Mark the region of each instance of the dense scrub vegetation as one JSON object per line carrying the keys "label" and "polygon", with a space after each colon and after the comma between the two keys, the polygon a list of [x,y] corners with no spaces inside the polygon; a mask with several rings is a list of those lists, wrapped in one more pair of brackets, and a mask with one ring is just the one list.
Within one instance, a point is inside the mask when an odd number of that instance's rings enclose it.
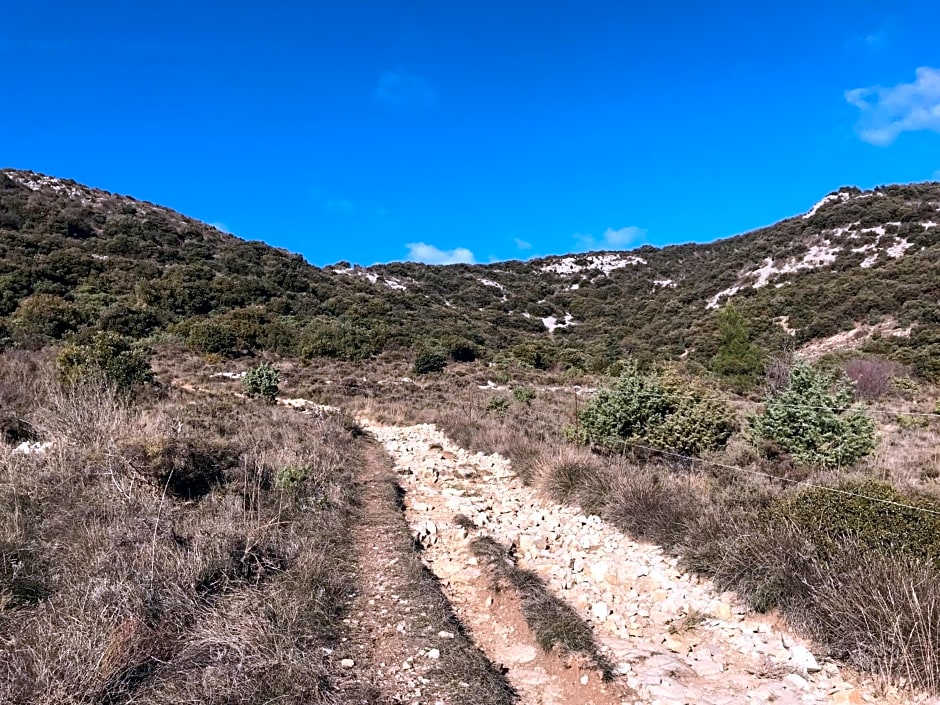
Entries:
{"label": "dense scrub vegetation", "polygon": [[[26,172],[0,172],[0,345],[35,348],[89,329],[100,329],[135,340],[169,334],[199,352],[233,357],[260,352],[360,361],[384,351],[422,351],[442,346],[454,362],[505,351],[534,368],[604,371],[625,355],[646,361],[675,359],[684,355],[721,375],[729,386],[745,391],[755,382],[764,356],[861,323],[893,322],[912,331],[908,337],[882,337],[869,343],[873,352],[893,358],[924,379],[940,379],[940,293],[931,265],[940,257],[939,228],[927,228],[940,203],[940,184],[894,186],[824,207],[809,219],[793,218],[746,235],[703,245],[640,248],[630,254],[644,261],[603,272],[585,255],[571,258],[576,272],[543,271],[558,259],[438,267],[398,262],[364,269],[344,265],[323,269],[309,266],[302,257],[255,242],[246,242],[158,206]],[[901,258],[882,257],[871,268],[860,267],[866,253],[851,250],[862,240],[845,241],[835,263],[786,275],[786,285],[752,288],[750,278],[732,299],[740,318],[720,317],[704,305],[721,290],[740,284],[740,272],[754,271],[768,260],[798,262],[811,244],[824,240],[832,229],[852,226],[884,229],[886,238],[903,238],[910,245]],[[569,312],[576,323],[549,332],[540,318],[564,319]],[[783,331],[784,316],[794,338]]]}

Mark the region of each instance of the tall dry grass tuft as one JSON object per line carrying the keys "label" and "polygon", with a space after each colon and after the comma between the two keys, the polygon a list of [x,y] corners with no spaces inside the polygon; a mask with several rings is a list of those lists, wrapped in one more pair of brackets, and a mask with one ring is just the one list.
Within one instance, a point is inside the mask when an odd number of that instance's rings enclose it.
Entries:
{"label": "tall dry grass tuft", "polygon": [[35,428],[44,439],[52,442],[55,447],[70,447],[87,451],[101,451],[112,447],[115,440],[123,435],[129,426],[133,415],[130,396],[100,378],[91,378],[73,383],[67,383],[51,378],[45,380],[40,389],[33,416]]}
{"label": "tall dry grass tuft", "polygon": [[816,564],[809,589],[810,615],[808,619],[813,632],[831,646],[836,654],[861,668],[914,687],[936,692],[940,689],[940,573],[934,563],[901,555],[867,552],[847,541],[834,560],[824,566]]}

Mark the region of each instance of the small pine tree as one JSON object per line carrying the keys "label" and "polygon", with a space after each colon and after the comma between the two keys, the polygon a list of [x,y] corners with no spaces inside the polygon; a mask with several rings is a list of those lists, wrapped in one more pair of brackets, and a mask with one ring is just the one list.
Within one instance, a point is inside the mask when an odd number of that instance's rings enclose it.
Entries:
{"label": "small pine tree", "polygon": [[280,374],[278,369],[263,361],[261,364],[247,371],[244,378],[244,387],[249,397],[260,397],[270,402],[274,402],[279,389]]}
{"label": "small pine tree", "polygon": [[850,465],[871,452],[876,446],[875,426],[872,420],[860,409],[850,410],[854,392],[847,384],[803,362],[796,364],[791,371],[789,387],[775,394],[767,401],[764,413],[750,417],[751,435],[775,443],[800,462],[834,468]]}
{"label": "small pine tree", "polygon": [[721,399],[699,386],[670,373],[641,372],[635,363],[630,361],[612,388],[600,390],[578,414],[578,428],[568,431],[576,440],[616,450],[634,445],[696,456],[706,451],[723,447],[735,429],[734,413]]}
{"label": "small pine tree", "polygon": [[761,350],[751,342],[746,320],[734,306],[728,304],[719,312],[719,329],[720,340],[718,350],[711,362],[712,370],[719,375],[734,388],[740,391],[746,391],[753,388],[763,369]]}

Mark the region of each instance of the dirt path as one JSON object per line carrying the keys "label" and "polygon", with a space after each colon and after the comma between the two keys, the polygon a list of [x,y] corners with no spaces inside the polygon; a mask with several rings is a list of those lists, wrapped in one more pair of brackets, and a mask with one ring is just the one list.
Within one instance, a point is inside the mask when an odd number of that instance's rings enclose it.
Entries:
{"label": "dirt path", "polygon": [[375,443],[366,452],[366,463],[358,484],[361,499],[360,516],[352,536],[357,553],[356,591],[350,595],[345,625],[350,637],[334,656],[342,674],[339,690],[343,703],[383,704],[407,703],[504,705],[513,702],[513,693],[501,675],[468,638],[438,586],[436,578],[422,565],[403,514],[400,494],[388,458]]}
{"label": "dirt path", "polygon": [[[428,547],[421,557],[440,579],[444,592],[489,658],[507,668],[507,677],[526,703],[654,703],[658,705],[765,703],[788,705],[815,703],[913,702],[901,695],[884,693],[867,678],[842,670],[838,664],[812,652],[813,647],[768,616],[751,615],[732,593],[717,593],[709,583],[679,571],[676,560],[652,545],[636,543],[595,517],[545,500],[515,478],[505,458],[470,453],[456,446],[432,426],[390,427],[364,422],[393,459],[405,493],[406,515],[416,537]],[[483,568],[468,549],[473,536],[488,536],[515,552],[521,567],[534,571],[589,623],[619,675],[612,686],[598,687],[597,674],[583,665],[565,663],[532,649],[533,640],[510,597],[491,594]]]}

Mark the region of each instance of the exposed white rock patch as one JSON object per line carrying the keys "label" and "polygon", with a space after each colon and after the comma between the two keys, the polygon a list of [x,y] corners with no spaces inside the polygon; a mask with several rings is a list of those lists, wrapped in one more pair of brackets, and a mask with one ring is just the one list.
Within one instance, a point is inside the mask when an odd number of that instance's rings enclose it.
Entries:
{"label": "exposed white rock patch", "polygon": [[331,270],[335,274],[358,276],[368,279],[371,284],[381,284],[390,289],[396,291],[407,291],[407,286],[400,280],[393,277],[387,277],[381,278],[379,274],[364,268],[356,266],[352,266],[347,268],[335,268]]}
{"label": "exposed white rock patch", "polygon": [[572,291],[577,290],[581,287],[579,283],[574,283],[567,287],[567,290]]}
{"label": "exposed white rock patch", "polygon": [[86,204],[92,195],[90,189],[76,184],[69,184],[55,177],[31,173],[3,171],[10,179],[34,191],[48,189],[63,194],[72,199],[80,199]]}
{"label": "exposed white rock patch", "polygon": [[813,206],[810,211],[803,215],[802,218],[806,219],[810,218],[818,212],[823,207],[831,203],[844,202],[848,201],[851,197],[850,193],[843,191],[833,193],[829,194],[822,199]]}
{"label": "exposed white rock patch", "polygon": [[675,288],[676,284],[674,280],[670,279],[663,279],[659,280],[654,280],[653,282],[654,286],[659,287],[665,288],[667,287],[671,288]]}
{"label": "exposed white rock patch", "polygon": [[791,336],[795,335],[797,331],[793,328],[789,326],[789,315],[784,315],[777,318],[776,322],[784,331],[786,333]]}
{"label": "exposed white rock patch", "polygon": [[860,265],[861,268],[870,268],[877,262],[879,254],[875,252],[864,259]]}
{"label": "exposed white rock patch", "polygon": [[887,248],[886,253],[889,257],[896,259],[902,257],[906,251],[908,249],[914,245],[904,238],[896,237],[895,242],[891,247]]}
{"label": "exposed white rock patch", "polygon": [[928,222],[921,223],[922,227],[926,230],[928,230],[932,228],[938,227],[938,223],[937,223],[933,221],[926,221]]}
{"label": "exposed white rock patch", "polygon": [[[762,267],[741,274],[741,279],[748,278],[755,278],[751,288],[757,289],[767,285],[771,277],[782,274],[794,273],[801,270],[818,268],[829,265],[836,260],[837,254],[843,248],[831,245],[831,240],[823,240],[822,243],[811,246],[799,261],[793,258],[779,266],[775,264],[773,258],[765,258]],[[718,308],[720,299],[733,296],[746,285],[740,281],[736,285],[719,292],[708,301],[706,308],[711,309]]]}
{"label": "exposed white rock patch", "polygon": [[580,273],[591,270],[601,271],[606,275],[616,270],[627,266],[648,263],[645,259],[638,256],[610,253],[606,254],[567,256],[541,266],[539,271],[564,275]]}
{"label": "exposed white rock patch", "polygon": [[719,307],[719,303],[722,298],[730,297],[740,291],[741,287],[737,286],[732,286],[715,294],[709,301],[706,306],[707,309],[715,309]]}
{"label": "exposed white rock patch", "polygon": [[853,329],[848,331],[843,331],[827,338],[819,339],[809,342],[796,352],[797,357],[810,360],[815,359],[829,353],[840,350],[852,349],[858,347],[870,339],[875,332],[884,337],[909,337],[912,331],[912,327],[898,328],[896,320],[887,316],[884,320],[874,325],[863,323],[857,323]]}
{"label": "exposed white rock patch", "polygon": [[571,325],[576,325],[572,315],[566,312],[563,322],[559,322],[555,316],[549,316],[541,319],[543,323],[549,332],[553,332],[555,329],[560,328],[567,327]]}
{"label": "exposed white rock patch", "polygon": [[245,371],[239,372],[232,372],[225,371],[212,374],[211,377],[216,378],[239,379],[243,379],[247,373]]}
{"label": "exposed white rock patch", "polygon": [[11,452],[15,454],[30,455],[41,455],[46,453],[53,445],[52,441],[42,442],[36,442],[24,441],[15,447]]}
{"label": "exposed white rock patch", "polygon": [[478,281],[485,286],[495,288],[499,290],[502,294],[501,299],[505,303],[508,299],[506,293],[505,287],[501,284],[495,281],[485,278],[479,278]]}

